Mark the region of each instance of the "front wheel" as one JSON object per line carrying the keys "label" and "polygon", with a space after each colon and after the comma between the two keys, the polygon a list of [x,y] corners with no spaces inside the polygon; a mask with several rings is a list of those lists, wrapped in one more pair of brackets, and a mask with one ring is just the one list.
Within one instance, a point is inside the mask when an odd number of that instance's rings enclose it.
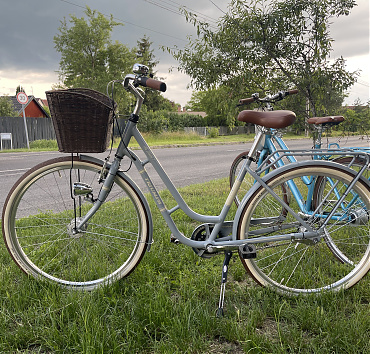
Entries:
{"label": "front wheel", "polygon": [[[304,165],[293,165],[273,173],[266,180],[267,185],[284,201],[282,184],[292,186],[293,181],[303,198],[291,198],[288,212],[282,218],[281,211],[281,206],[277,200],[260,185],[246,202],[238,222],[238,239],[251,239],[259,237],[265,237],[264,243],[256,243],[256,259],[241,259],[245,268],[260,285],[269,286],[281,293],[292,295],[314,293],[326,290],[332,291],[349,288],[358,282],[368,271],[370,267],[370,225],[369,218],[364,216],[360,222],[354,221],[351,212],[338,208],[325,227],[321,227],[330,214],[335,204],[328,202],[336,199],[337,195],[342,195],[354,177],[354,173],[338,164],[333,164],[329,167],[323,163],[312,162]],[[330,180],[336,187],[321,194],[321,201],[325,203],[325,208],[321,210],[304,210],[312,202],[306,199],[314,185],[314,181],[319,179]],[[370,185],[362,178],[354,186],[352,191],[358,195],[362,205],[362,210],[370,210]],[[320,230],[318,237],[314,239],[295,239],[294,234],[307,232],[307,226],[315,230]],[[327,245],[327,240],[336,245],[352,262],[341,262]],[[285,240],[273,239],[278,235],[287,235]],[[303,175],[309,178],[310,183],[305,184],[302,179]],[[356,213],[360,212],[359,207],[354,206]],[[297,215],[301,218],[304,222],[297,220]],[[348,193],[347,198],[352,198],[352,194]]]}
{"label": "front wheel", "polygon": [[[102,285],[111,283],[130,274],[142,258],[146,250],[149,238],[149,225],[147,211],[142,200],[130,183],[122,175],[116,175],[113,186],[107,199],[79,233],[75,232],[76,227],[82,218],[90,209],[100,190],[99,176],[102,166],[91,162],[82,161],[78,158],[63,157],[44,162],[29,171],[17,181],[8,196],[3,209],[3,235],[7,248],[18,266],[27,273],[37,278],[54,282],[66,287],[90,290]],[[74,193],[72,186],[77,181],[84,191]]]}

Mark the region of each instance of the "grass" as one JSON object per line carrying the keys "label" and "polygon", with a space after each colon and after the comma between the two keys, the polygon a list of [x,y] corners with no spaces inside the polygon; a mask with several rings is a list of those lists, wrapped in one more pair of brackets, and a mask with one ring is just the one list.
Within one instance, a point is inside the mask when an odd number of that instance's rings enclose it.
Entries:
{"label": "grass", "polygon": [[[143,133],[144,138],[151,147],[173,147],[194,145],[203,144],[207,145],[216,144],[243,143],[248,142],[252,142],[254,138],[255,134],[248,134],[232,135],[211,137],[209,136],[201,136],[195,133],[187,133],[180,131],[176,132],[164,132],[160,134],[147,133]],[[38,140],[30,142],[30,151],[58,151],[58,148],[56,140]],[[284,133],[284,140],[293,139],[308,138],[303,135],[305,134],[299,135],[290,132]],[[21,149],[5,149],[0,151],[0,152],[22,152],[29,151],[26,147]],[[345,136],[344,132],[336,131],[331,131],[327,136],[334,137]],[[136,148],[138,145],[134,138],[130,145],[131,148]],[[117,148],[120,140],[116,137],[113,147]],[[358,135],[355,133],[351,133],[351,135]]]}
{"label": "grass", "polygon": [[[165,132],[161,134],[143,133],[144,138],[150,146],[166,146],[170,147],[195,145],[202,144],[217,144],[240,143],[251,142],[254,138],[254,134],[247,134],[222,136],[218,136],[213,138],[209,137],[201,136],[195,133],[175,132]],[[30,142],[30,151],[58,151],[58,148],[56,140],[38,140]],[[22,152],[29,151],[26,147],[21,149],[5,149],[0,152]],[[292,134],[286,134],[283,138],[292,139],[303,138],[303,136],[299,136]],[[130,145],[133,148],[139,147],[134,138]],[[114,140],[114,147],[117,148],[120,140],[118,138]]]}
{"label": "grass", "polygon": [[[211,137],[209,136],[201,136],[195,133],[187,133],[179,131],[181,132],[164,132],[160,134],[147,133],[143,133],[144,138],[151,147],[173,147],[195,145],[202,144],[206,145],[217,144],[239,143],[252,142],[254,138],[255,134],[246,134],[222,136]],[[58,151],[58,148],[56,140],[38,140],[30,142],[30,151]],[[307,138],[303,135],[297,135],[289,132],[284,134],[284,140],[293,139],[298,139]],[[22,152],[29,151],[26,147],[21,149],[5,149],[0,152]],[[343,132],[332,131],[329,136],[342,136]],[[131,148],[136,148],[138,145],[134,138],[130,145]],[[117,137],[114,141],[114,148],[118,148],[119,140]]]}
{"label": "grass", "polygon": [[[212,138],[208,136],[201,136],[195,133],[173,132],[165,132],[160,134],[144,133],[143,135],[145,139],[150,146],[177,146],[186,145],[203,144],[226,143],[233,143],[238,142],[242,143],[248,141],[253,141],[254,134],[248,134],[250,135],[243,134],[239,135],[219,136]],[[138,146],[136,142],[132,142],[132,146]]]}
{"label": "grass", "polygon": [[[353,288],[344,292],[316,296],[288,298],[257,286],[246,274],[238,258],[234,256],[231,262],[226,292],[225,317],[216,319],[223,256],[207,259],[199,258],[190,248],[169,243],[170,233],[158,211],[150,200],[155,230],[154,235],[155,242],[138,267],[129,277],[109,287],[90,292],[72,292],[28,278],[18,269],[2,244],[0,249],[0,352],[5,353],[215,353],[370,353],[370,304],[370,286],[369,275]],[[184,188],[180,190],[189,206],[202,213],[219,213],[228,192],[227,180],[218,180]],[[174,213],[181,231],[189,234],[197,226],[181,213]],[[160,194],[169,206],[173,206],[173,202],[166,190]]]}

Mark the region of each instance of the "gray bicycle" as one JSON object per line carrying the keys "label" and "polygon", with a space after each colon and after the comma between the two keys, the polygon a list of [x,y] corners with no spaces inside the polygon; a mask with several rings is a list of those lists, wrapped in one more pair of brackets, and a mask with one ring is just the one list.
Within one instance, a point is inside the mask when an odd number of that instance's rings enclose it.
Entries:
{"label": "gray bicycle", "polygon": [[[3,209],[2,226],[5,243],[16,264],[25,272],[33,277],[57,283],[64,287],[91,290],[126,277],[135,269],[153,243],[153,226],[151,212],[146,198],[135,183],[120,167],[123,158],[139,171],[172,234],[171,241],[191,247],[201,257],[207,258],[221,254],[224,258],[219,309],[222,313],[226,280],[229,261],[234,253],[238,253],[245,268],[259,284],[289,295],[315,293],[349,288],[358,282],[370,269],[370,183],[362,174],[366,165],[359,172],[332,161],[310,160],[310,151],[303,153],[309,156],[307,161],[292,163],[275,169],[262,177],[249,167],[258,154],[263,136],[262,132],[257,131],[253,145],[245,159],[219,215],[202,215],[191,209],[175,187],[137,128],[144,94],[139,86],[165,91],[165,83],[149,78],[146,66],[136,64],[133,72],[120,81],[126,90],[136,97],[136,105],[122,132],[121,141],[111,163],[83,154],[74,154],[44,162],[31,169],[17,181],[9,193]],[[275,111],[253,116],[253,121],[261,126],[285,127],[293,123],[296,115],[289,111]],[[145,168],[151,164],[178,205],[168,210]],[[181,211],[199,224],[190,236],[180,233],[172,215]],[[231,215],[230,209],[247,172],[256,181],[241,201],[236,212]],[[132,137],[136,140],[146,157],[142,161],[129,146]],[[369,154],[348,150],[344,155],[359,158],[369,164]],[[327,244],[333,242],[350,261],[338,259]],[[340,207],[348,201],[353,204],[346,208]],[[315,150],[315,155],[328,152]],[[313,192],[316,202],[312,203]],[[292,199],[292,189],[296,195]]]}

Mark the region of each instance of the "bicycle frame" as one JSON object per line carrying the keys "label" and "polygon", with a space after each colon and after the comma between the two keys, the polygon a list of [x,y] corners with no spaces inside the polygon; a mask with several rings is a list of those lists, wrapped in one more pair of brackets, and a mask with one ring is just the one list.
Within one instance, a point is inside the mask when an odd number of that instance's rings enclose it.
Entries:
{"label": "bicycle frame", "polygon": [[[291,163],[297,162],[295,156],[299,155],[299,150],[296,150],[295,153],[291,153],[289,149],[281,137],[277,135],[275,129],[262,129],[261,131],[264,136],[264,141],[262,150],[260,152],[256,171],[259,175],[262,172],[261,169],[265,162],[271,160],[269,167],[273,166],[282,167],[285,165],[282,159],[284,157]],[[306,203],[296,185],[293,181],[288,181],[287,184],[302,212],[308,215],[313,215],[316,213],[312,209],[311,203],[313,198],[314,188],[314,181],[312,177],[306,176],[302,176],[302,181],[307,187],[307,197],[305,198]],[[313,160],[328,160],[334,154],[346,154],[353,155],[353,153],[366,153],[368,149],[364,148],[354,148],[342,149],[338,147],[332,148],[329,144],[329,149],[324,150],[328,152],[323,153],[321,149],[322,144],[321,139],[322,127],[319,127],[319,137],[316,142],[313,150],[308,152],[306,150],[301,156],[311,155]],[[341,208],[345,210],[351,207],[358,197],[354,196],[353,200],[345,207],[342,203]],[[335,189],[335,187],[331,181],[328,182],[332,184],[334,193],[337,195],[337,201],[342,197]],[[278,145],[280,149],[277,149],[274,143]],[[361,173],[367,168],[364,166]],[[354,160],[348,165],[351,166]],[[268,172],[268,168],[263,169]],[[335,144],[330,144],[337,146],[336,142]]]}
{"label": "bicycle frame", "polygon": [[[318,232],[312,229],[304,220],[301,216],[296,213],[266,185],[262,178],[249,167],[251,161],[247,160],[232,188],[219,215],[213,216],[200,214],[192,210],[186,203],[168,176],[137,128],[138,115],[143,99],[138,89],[134,87],[131,83],[128,83],[128,90],[136,96],[137,102],[134,112],[131,116],[126,125],[118,148],[113,162],[109,167],[108,173],[100,192],[96,202],[80,223],[79,222],[78,230],[82,228],[104,201],[109,193],[114,177],[118,170],[121,161],[124,156],[128,157],[132,162],[140,174],[170,230],[175,238],[181,243],[194,248],[208,250],[234,250],[243,245],[253,243],[263,243],[269,241],[313,238],[318,236]],[[241,206],[238,210],[233,221],[225,221],[235,196],[246,173],[250,173],[257,182],[256,186],[261,185],[285,208],[290,211],[299,223],[305,228],[305,232],[301,232],[263,237],[253,238],[253,240],[246,239],[242,240],[238,240],[234,221],[240,216]],[[199,241],[193,240],[187,237],[180,232],[171,216],[171,214],[180,209],[192,219],[207,224],[212,224],[213,229],[209,237],[203,241]],[[151,164],[178,205],[168,211],[156,188],[147,172],[145,168],[146,164]],[[147,158],[143,161],[132,151],[127,148],[132,137],[134,137]],[[257,134],[251,149],[251,155],[255,154],[260,146],[263,134],[261,132]],[[232,233],[232,237],[228,236],[223,238],[217,238],[220,231],[226,229]],[[325,222],[322,227],[325,227]]]}
{"label": "bicycle frame", "polygon": [[[124,156],[130,157],[150,192],[157,206],[175,238],[177,238],[180,242],[189,246],[202,249],[209,247],[236,248],[246,243],[246,240],[237,240],[234,233],[231,239],[224,239],[216,238],[221,229],[226,227],[231,230],[231,223],[225,221],[235,196],[240,187],[240,183],[236,183],[230,192],[222,209],[220,214],[216,216],[203,215],[195,212],[188,206],[172,182],[138,130],[135,123],[129,122],[126,127],[124,138],[128,136],[133,136],[144,153],[147,159],[142,161],[135,153],[123,147]],[[206,241],[195,241],[188,238],[181,234],[170,215],[180,209],[192,219],[203,223],[211,223],[215,225],[209,237]],[[145,168],[148,163],[152,165],[159,176],[172,196],[179,205],[169,210],[165,207],[164,203]],[[305,225],[307,230],[304,235],[300,233],[285,235],[268,237],[269,240],[276,239],[289,239],[293,237],[298,239],[302,238],[313,237],[317,234],[300,216],[291,211],[302,225]],[[250,170],[248,162],[239,177],[243,179],[246,173],[251,173],[254,178],[263,185],[264,183],[260,177],[251,169]],[[271,189],[267,187],[270,193],[286,208],[291,210],[287,204],[276,195]],[[262,237],[254,242],[266,242]],[[257,138],[253,146],[257,147],[258,143]],[[126,143],[121,146],[122,148]]]}
{"label": "bicycle frame", "polygon": [[[274,140],[279,146],[282,151],[289,151],[287,146],[281,137],[275,134],[265,134],[265,139],[263,148],[260,154],[259,160],[257,164],[257,172],[259,167],[263,164],[268,155],[275,156],[276,153],[279,157],[278,150],[274,144]],[[307,204],[303,203],[302,196],[297,187],[293,181],[288,181],[287,183],[290,189],[302,212],[307,213],[311,210],[311,203],[314,187],[314,185],[312,177],[303,176],[302,179],[303,183],[308,187]],[[288,155],[284,154],[290,163],[295,163],[297,162],[296,158],[292,155]],[[283,167],[284,163],[281,158],[275,161],[275,162],[278,167]]]}

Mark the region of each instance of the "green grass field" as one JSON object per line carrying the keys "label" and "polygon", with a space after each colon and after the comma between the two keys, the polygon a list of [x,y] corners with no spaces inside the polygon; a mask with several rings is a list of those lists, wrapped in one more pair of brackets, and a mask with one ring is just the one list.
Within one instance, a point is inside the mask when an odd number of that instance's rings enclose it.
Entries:
{"label": "green grass field", "polygon": [[[179,146],[185,146],[201,144],[219,144],[238,143],[251,142],[254,138],[254,134],[246,134],[210,137],[201,136],[195,133],[173,132],[166,132],[159,134],[143,133],[144,138],[150,146],[158,147],[162,146],[166,147],[170,146],[174,147]],[[30,143],[30,151],[55,151],[59,149],[58,148],[56,140],[37,140]],[[5,149],[0,152],[20,152],[29,151],[29,150],[25,148],[23,149],[15,149],[13,150]],[[299,138],[304,138],[290,133],[284,135],[284,139]],[[135,149],[138,145],[134,139],[129,146]],[[114,142],[114,148],[118,147],[119,139],[117,138]]]}
{"label": "green grass field", "polygon": [[[252,142],[254,138],[255,134],[248,134],[232,135],[211,137],[209,136],[201,136],[195,133],[175,132],[164,132],[160,134],[142,133],[150,147],[173,147],[194,145],[203,144],[207,145],[216,144],[222,144],[239,143]],[[56,140],[38,140],[30,142],[30,151],[58,151],[58,148]],[[305,138],[304,134],[298,135],[289,132],[284,134],[284,140],[293,139],[298,139]],[[0,152],[20,152],[29,151],[26,147],[22,149],[16,149],[12,150],[6,149],[0,151]],[[343,135],[343,132],[331,131],[329,136],[339,136]],[[136,148],[138,145],[134,138],[130,145],[131,148]],[[115,138],[113,148],[118,148],[119,140],[121,139]]]}
{"label": "green grass field", "polygon": [[[340,293],[315,296],[289,298],[259,287],[249,278],[236,255],[232,258],[226,290],[225,317],[216,318],[219,295],[223,255],[207,259],[199,258],[189,247],[170,243],[170,233],[159,212],[150,199],[154,225],[154,243],[137,268],[129,277],[109,287],[90,292],[73,292],[29,278],[19,270],[9,255],[3,243],[0,248],[0,353],[288,353],[370,353],[370,276],[368,275],[352,289]],[[218,214],[229,191],[227,180],[223,179],[180,189],[189,206],[201,213]],[[179,213],[174,213],[181,231],[189,235],[196,226],[189,218]],[[174,204],[167,191],[160,193],[170,208]]]}

